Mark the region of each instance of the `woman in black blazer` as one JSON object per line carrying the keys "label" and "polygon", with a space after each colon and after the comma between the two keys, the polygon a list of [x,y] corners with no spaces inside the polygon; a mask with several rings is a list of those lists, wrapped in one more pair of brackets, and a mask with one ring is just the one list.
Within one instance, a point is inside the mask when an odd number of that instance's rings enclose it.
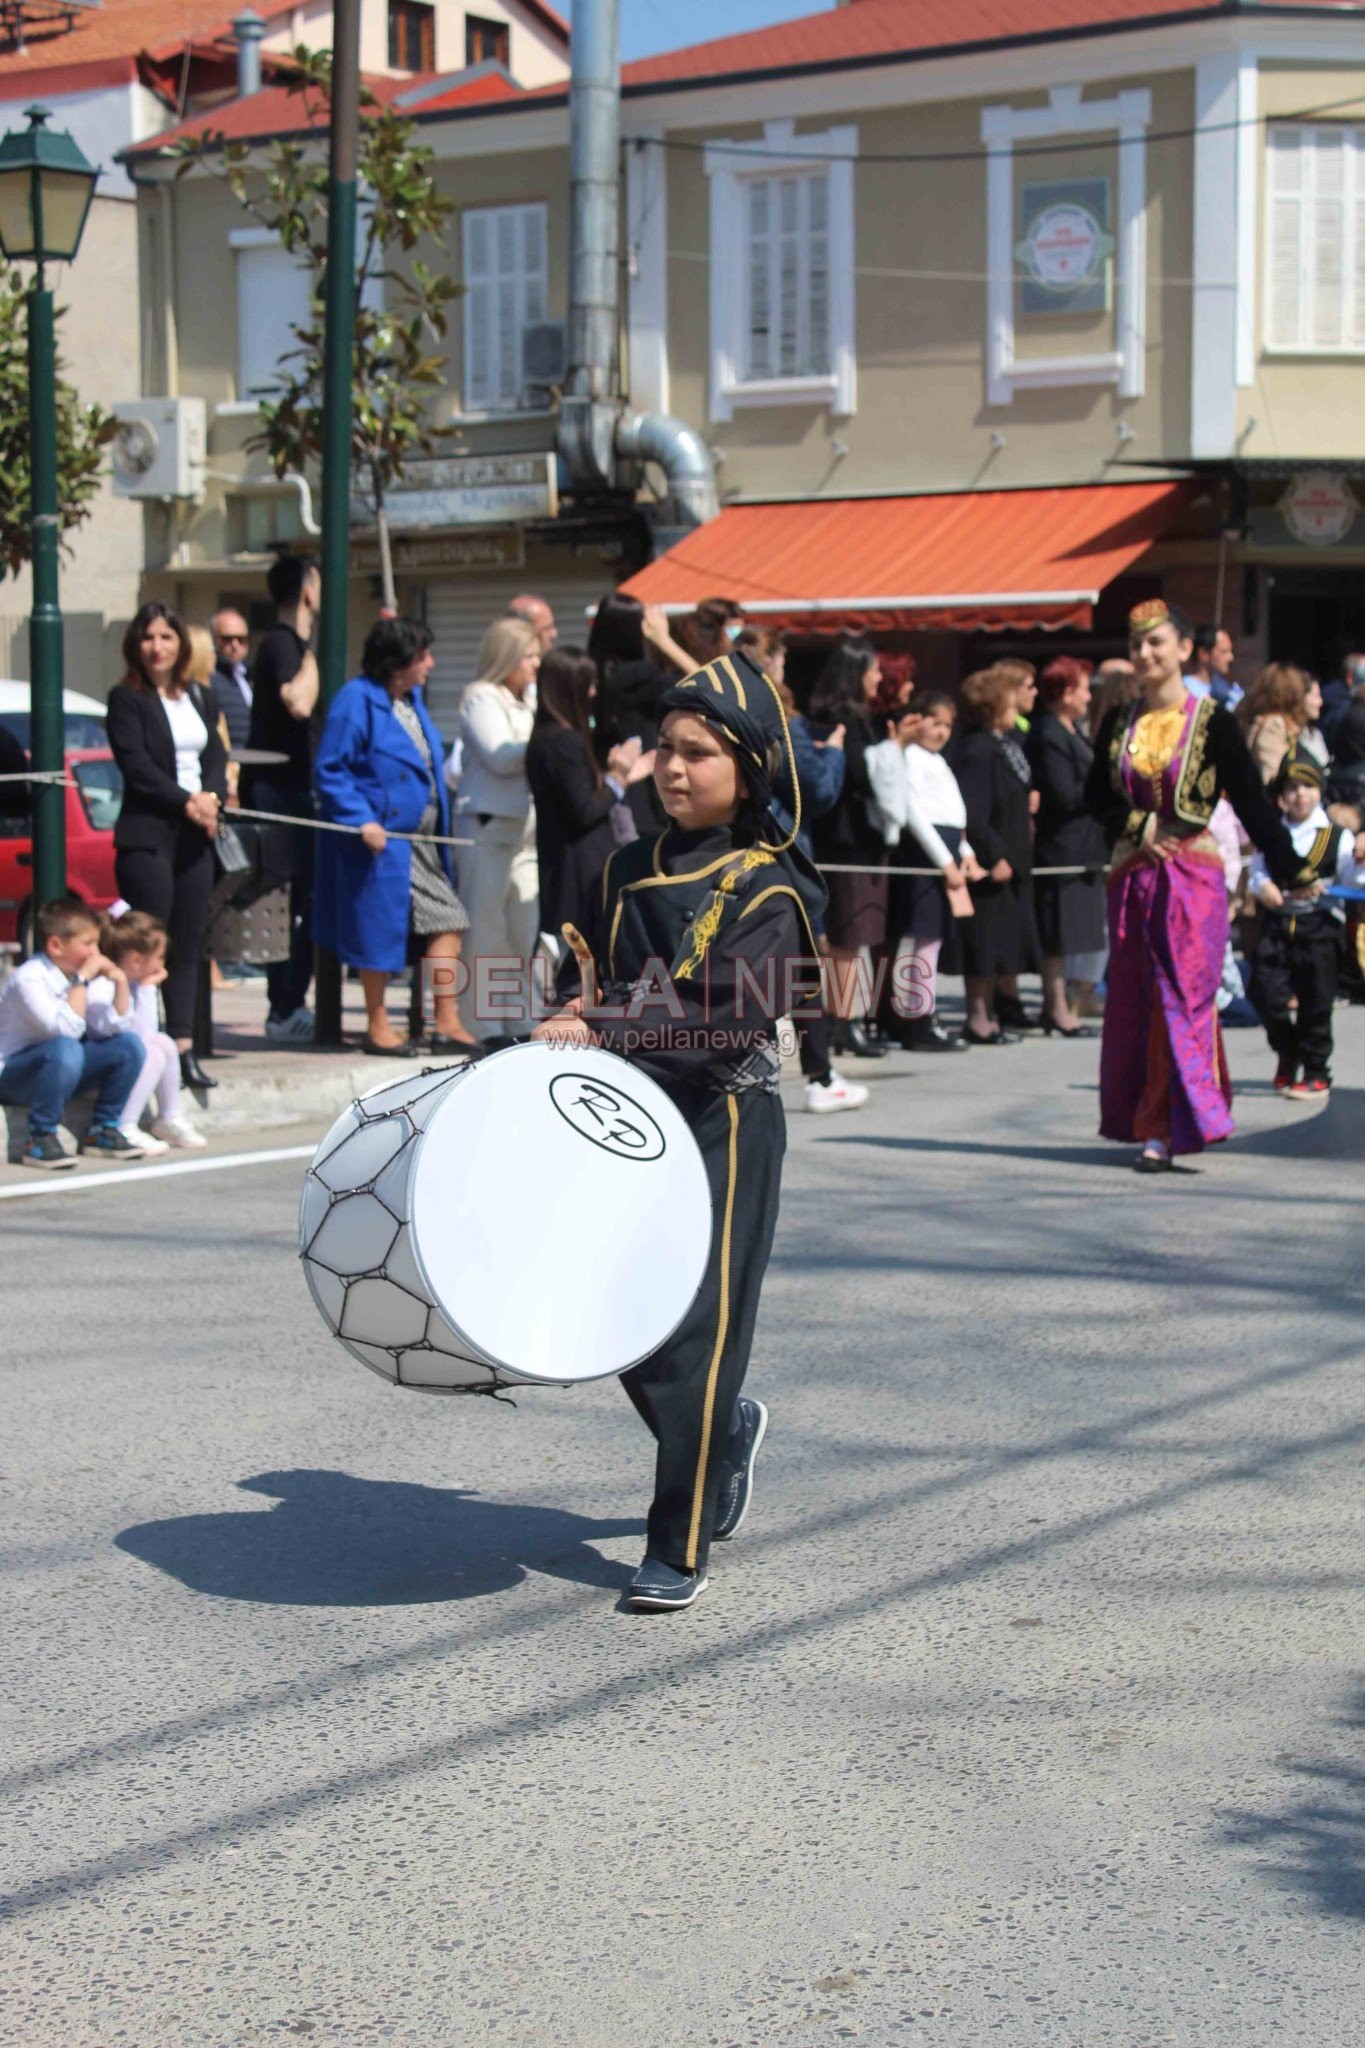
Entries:
{"label": "woman in black blazer", "polygon": [[185,678],[192,648],[181,618],[162,602],[142,606],[123,638],[126,675],[110,694],[106,717],[107,737],[124,779],[123,807],[115,829],[115,876],[120,893],[133,908],[159,918],[168,931],[168,972],[163,988],[167,1030],[180,1048],[182,1079],[190,1086],[214,1086],[191,1052],[197,974],[216,871],[212,845],[226,791],[227,757],[218,728],[219,711],[210,693]]}
{"label": "woman in black blazer", "polygon": [[543,657],[537,677],[537,711],[525,759],[525,771],[535,807],[540,899],[540,929],[559,940],[566,921],[583,931],[608,858],[620,842],[612,820],[615,809],[624,835],[629,817],[622,802],[627,781],[641,753],[638,739],[624,741],[609,750],[605,777],[592,751],[589,708],[597,688],[597,671],[592,659],[572,649],[555,649]]}
{"label": "woman in black blazer", "polygon": [[1096,1033],[1076,1020],[1067,996],[1066,956],[1103,953],[1107,946],[1104,870],[1108,862],[1104,830],[1087,802],[1086,787],[1093,757],[1091,745],[1078,728],[1089,708],[1091,693],[1089,664],[1062,656],[1045,667],[1039,679],[1039,703],[1025,746],[1040,799],[1033,857],[1037,867],[1072,866],[1088,870],[1080,875],[1039,877],[1034,881],[1035,905],[1043,956],[1043,1030],[1067,1037],[1094,1037]]}
{"label": "woman in black blazer", "polygon": [[961,717],[949,760],[962,792],[967,814],[966,836],[987,878],[970,886],[974,913],[957,926],[963,948],[968,1013],[962,1036],[973,1046],[1018,1043],[1018,1033],[1003,1029],[995,1013],[995,978],[1017,974],[1025,964],[1032,921],[1028,901],[1031,855],[1029,766],[1014,735],[1019,689],[1018,679],[1007,666],[980,671],[966,679],[961,690]]}

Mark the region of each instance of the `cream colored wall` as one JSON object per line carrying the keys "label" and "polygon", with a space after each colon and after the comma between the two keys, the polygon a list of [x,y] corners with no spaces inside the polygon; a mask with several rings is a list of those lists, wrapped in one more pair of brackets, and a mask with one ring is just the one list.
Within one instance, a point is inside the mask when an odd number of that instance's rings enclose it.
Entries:
{"label": "cream colored wall", "polygon": [[[54,273],[53,282],[62,316],[58,341],[66,375],[83,401],[111,405],[141,395],[139,332],[134,281],[137,274],[137,208],[128,201],[94,199],[76,262]],[[142,560],[142,518],[139,506],[116,498],[106,474],[88,521],[69,536],[62,555],[60,598],[65,623],[66,685],[101,696],[118,675],[117,641],[136,607]],[[30,581],[27,569],[18,576],[0,578],[0,674],[27,676]]]}
{"label": "cream colored wall", "polygon": [[[822,128],[855,119],[862,159],[855,169],[858,410],[848,419],[813,406],[737,408],[731,421],[709,428],[708,183],[699,152],[669,154],[669,333],[672,406],[724,448],[721,490],[752,495],[836,494],[1094,479],[1113,472],[1121,418],[1133,428],[1132,456],[1176,455],[1188,447],[1190,309],[1189,280],[1191,151],[1187,141],[1149,148],[1147,394],[1122,402],[1108,386],[1020,392],[1011,406],[988,408],[984,398],[986,214],[985,164],[979,157],[981,100],[886,112],[833,114],[799,127]],[[1112,314],[1018,326],[1018,355],[1112,348]],[[1192,119],[1193,85],[1188,73],[1152,79],[1154,131],[1187,127]],[[1096,166],[1113,177],[1114,151],[1109,149],[1016,159],[1015,179],[1067,176]],[[868,159],[897,152],[971,154],[975,160],[937,165],[883,164]],[[1148,80],[1127,78],[1087,90],[1094,99]],[[762,142],[761,130],[729,127],[711,132]],[[991,432],[1004,434],[1005,447],[992,453]],[[1042,95],[1019,95],[1014,104],[1040,104]],[[836,462],[834,440],[845,442],[849,454]]]}
{"label": "cream colored wall", "polygon": [[[542,201],[547,205],[549,273],[547,316],[554,322],[567,317],[568,163],[566,150],[525,151],[437,165],[440,188],[460,209]],[[463,377],[463,310],[458,300],[452,309],[449,345],[450,374],[446,393],[436,406],[441,420],[456,419],[461,409]],[[444,252],[421,251],[428,262],[443,261],[454,278],[461,277],[463,233],[459,209],[448,224]],[[514,416],[489,429],[499,446],[511,453],[525,446],[549,446],[543,427],[529,443],[520,437],[526,430],[513,427]],[[477,428],[470,428],[470,449],[478,453]],[[511,427],[516,438],[507,438]]]}
{"label": "cream colored wall", "polygon": [[[1266,155],[1263,131],[1258,157],[1258,231],[1254,313],[1258,343],[1254,385],[1238,393],[1239,451],[1249,458],[1342,460],[1365,458],[1365,355],[1275,354],[1265,345]],[[1279,63],[1260,72],[1260,111],[1266,119],[1294,117],[1320,106],[1336,109],[1321,119],[1365,119],[1365,66],[1327,70]]]}
{"label": "cream colored wall", "polygon": [[[436,63],[438,71],[453,72],[465,68],[465,18],[471,13],[483,19],[510,23],[510,69],[513,77],[527,89],[554,83],[568,76],[567,55],[550,33],[512,0],[478,0],[471,8],[461,0],[436,0]],[[300,10],[301,23],[287,16],[263,38],[263,48],[277,54],[289,52],[300,40],[313,49],[331,48],[333,14],[330,5],[313,5]],[[365,72],[377,74],[388,73],[388,0],[365,0],[361,20],[361,66]]]}

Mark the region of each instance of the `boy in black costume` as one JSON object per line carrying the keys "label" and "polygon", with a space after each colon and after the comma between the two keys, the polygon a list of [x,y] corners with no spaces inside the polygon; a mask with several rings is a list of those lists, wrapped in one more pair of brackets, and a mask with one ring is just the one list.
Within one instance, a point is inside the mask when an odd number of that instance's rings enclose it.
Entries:
{"label": "boy in black costume", "polygon": [[671,1093],[698,1139],[710,1182],[714,1223],[709,1265],[692,1309],[665,1347],[622,1376],[625,1389],[657,1441],[656,1486],[648,1522],[647,1554],[628,1595],[638,1610],[688,1607],[705,1588],[709,1545],[735,1536],[749,1506],[755,1458],[768,1422],[763,1403],[740,1397],[776,1221],[785,1139],[775,1020],[818,1000],[819,963],[810,921],[824,906],[824,887],[807,859],[771,809],[772,780],[792,754],[781,700],[763,673],[737,653],[716,661],[663,694],[654,781],[670,822],[662,834],[618,850],[604,873],[599,917],[587,935],[564,928],[572,953],[559,989],[568,1003],[535,1034],[559,1043],[596,1043],[635,1061]]}

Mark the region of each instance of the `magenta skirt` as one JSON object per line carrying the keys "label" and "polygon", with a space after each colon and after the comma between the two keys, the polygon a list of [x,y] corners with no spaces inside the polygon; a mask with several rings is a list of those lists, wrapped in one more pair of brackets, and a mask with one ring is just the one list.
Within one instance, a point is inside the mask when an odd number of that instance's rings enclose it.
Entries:
{"label": "magenta skirt", "polygon": [[1174,1153],[1191,1153],[1227,1138],[1233,1132],[1232,1095],[1216,1005],[1229,929],[1226,880],[1215,844],[1203,834],[1165,862],[1138,855],[1112,873],[1108,890],[1109,957],[1100,1074],[1101,1136],[1127,1143],[1163,1137]]}

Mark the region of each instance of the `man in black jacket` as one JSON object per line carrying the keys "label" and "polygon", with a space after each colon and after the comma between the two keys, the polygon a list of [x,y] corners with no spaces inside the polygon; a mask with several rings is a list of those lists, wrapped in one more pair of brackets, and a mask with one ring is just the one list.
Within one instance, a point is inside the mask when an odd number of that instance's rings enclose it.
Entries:
{"label": "man in black jacket", "polygon": [[[320,609],[321,580],[317,565],[310,556],[283,555],[271,566],[266,583],[277,610],[277,622],[263,635],[253,664],[249,746],[285,755],[283,764],[248,771],[242,778],[242,801],[245,808],[302,818],[312,817],[313,716],[319,699],[319,670],[310,642]],[[307,1042],[313,1037],[314,1019],[305,1004],[313,968],[312,914],[314,834],[282,825],[266,842],[266,864],[290,881],[292,934],[290,958],[267,967],[268,1009],[266,1037],[281,1042]]]}

